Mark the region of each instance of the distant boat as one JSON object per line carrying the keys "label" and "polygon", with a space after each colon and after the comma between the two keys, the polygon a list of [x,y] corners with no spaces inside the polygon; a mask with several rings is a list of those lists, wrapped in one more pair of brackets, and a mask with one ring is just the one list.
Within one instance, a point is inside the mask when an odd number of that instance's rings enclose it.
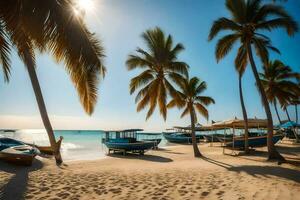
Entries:
{"label": "distant boat", "polygon": [[[260,147],[264,147],[267,146],[267,135],[262,135],[264,136],[250,137],[249,136],[248,143],[250,148]],[[225,147],[235,149],[244,149],[245,145],[245,141],[244,137],[237,137],[232,141],[231,139],[231,142],[226,142],[225,145],[224,143]],[[282,134],[274,134],[272,140],[275,145],[279,140],[280,140],[284,137],[283,136]]]}
{"label": "distant boat", "polygon": [[[192,139],[191,134],[187,133],[173,132],[174,133],[163,132],[163,135],[166,140],[171,143],[187,144],[191,144],[192,143]],[[196,135],[196,138],[197,144],[203,136],[199,135]]]}
{"label": "distant boat", "polygon": [[1,131],[5,132],[3,133],[8,133],[12,132],[13,133],[17,131],[13,129],[5,129]]}
{"label": "distant boat", "polygon": [[35,157],[39,152],[36,148],[28,145],[20,141],[9,138],[0,138],[0,159],[9,162],[16,164],[25,165],[31,165]]}
{"label": "distant boat", "polygon": [[108,153],[109,155],[111,151],[116,152],[121,152],[126,155],[126,152],[137,153],[141,155],[143,155],[146,151],[155,147],[157,142],[158,141],[138,141],[137,138],[136,133],[139,131],[144,131],[141,129],[129,129],[125,130],[111,131],[106,131],[106,136],[102,141],[108,149]]}

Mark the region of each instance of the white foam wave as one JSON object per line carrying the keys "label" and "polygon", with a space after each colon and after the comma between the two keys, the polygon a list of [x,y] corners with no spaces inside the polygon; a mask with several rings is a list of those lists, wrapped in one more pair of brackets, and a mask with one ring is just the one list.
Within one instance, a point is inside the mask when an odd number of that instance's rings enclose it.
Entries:
{"label": "white foam wave", "polygon": [[82,149],[83,147],[79,145],[72,143],[67,142],[63,142],[61,147],[62,151],[65,151],[78,149]]}

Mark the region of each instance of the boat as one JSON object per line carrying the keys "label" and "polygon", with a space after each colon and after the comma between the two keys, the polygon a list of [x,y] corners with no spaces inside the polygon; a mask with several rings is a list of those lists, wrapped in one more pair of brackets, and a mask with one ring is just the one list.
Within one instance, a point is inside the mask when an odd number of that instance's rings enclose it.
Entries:
{"label": "boat", "polygon": [[23,165],[31,165],[35,156],[40,152],[34,147],[26,144],[20,141],[9,138],[0,138],[0,159],[14,164]]}
{"label": "boat", "polygon": [[107,137],[103,138],[102,142],[108,149],[108,153],[109,155],[111,151],[116,152],[121,152],[125,155],[128,152],[133,153],[137,153],[141,155],[142,155],[148,150],[155,148],[157,141],[138,141],[137,138],[137,132],[140,131],[144,131],[141,129],[125,129],[127,130],[110,131],[106,131],[106,136]]}
{"label": "boat", "polygon": [[[252,148],[259,147],[263,147],[267,146],[267,136],[266,134],[262,136],[253,137],[249,137],[248,142],[249,147]],[[232,140],[234,141],[224,143],[224,145],[226,148],[235,149],[240,149],[240,150],[244,149],[245,145],[245,141],[244,137],[236,137]],[[272,140],[274,144],[275,144],[284,137],[282,134],[274,134]]]}
{"label": "boat", "polygon": [[[167,132],[163,132],[163,135],[166,140],[171,143],[187,144],[191,144],[192,142],[192,138],[190,133],[173,132],[171,133]],[[202,136],[203,135],[196,135],[196,142],[198,143],[200,140]]]}
{"label": "boat", "polygon": [[51,146],[36,146],[38,145],[35,146],[41,153],[49,155],[53,155],[54,153]]}

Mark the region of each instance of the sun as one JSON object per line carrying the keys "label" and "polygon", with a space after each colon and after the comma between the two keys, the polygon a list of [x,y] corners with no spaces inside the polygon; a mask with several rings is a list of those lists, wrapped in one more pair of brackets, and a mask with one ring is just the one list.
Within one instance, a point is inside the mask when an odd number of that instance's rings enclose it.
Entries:
{"label": "sun", "polygon": [[76,10],[79,11],[89,11],[93,9],[94,8],[94,4],[93,0],[76,0]]}

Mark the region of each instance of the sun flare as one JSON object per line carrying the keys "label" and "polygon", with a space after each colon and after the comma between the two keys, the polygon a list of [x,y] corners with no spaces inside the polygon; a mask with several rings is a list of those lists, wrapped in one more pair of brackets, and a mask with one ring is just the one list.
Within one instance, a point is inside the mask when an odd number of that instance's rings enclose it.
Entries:
{"label": "sun flare", "polygon": [[77,13],[79,11],[86,11],[84,12],[92,10],[94,8],[94,4],[93,0],[76,0],[76,7],[75,12]]}

